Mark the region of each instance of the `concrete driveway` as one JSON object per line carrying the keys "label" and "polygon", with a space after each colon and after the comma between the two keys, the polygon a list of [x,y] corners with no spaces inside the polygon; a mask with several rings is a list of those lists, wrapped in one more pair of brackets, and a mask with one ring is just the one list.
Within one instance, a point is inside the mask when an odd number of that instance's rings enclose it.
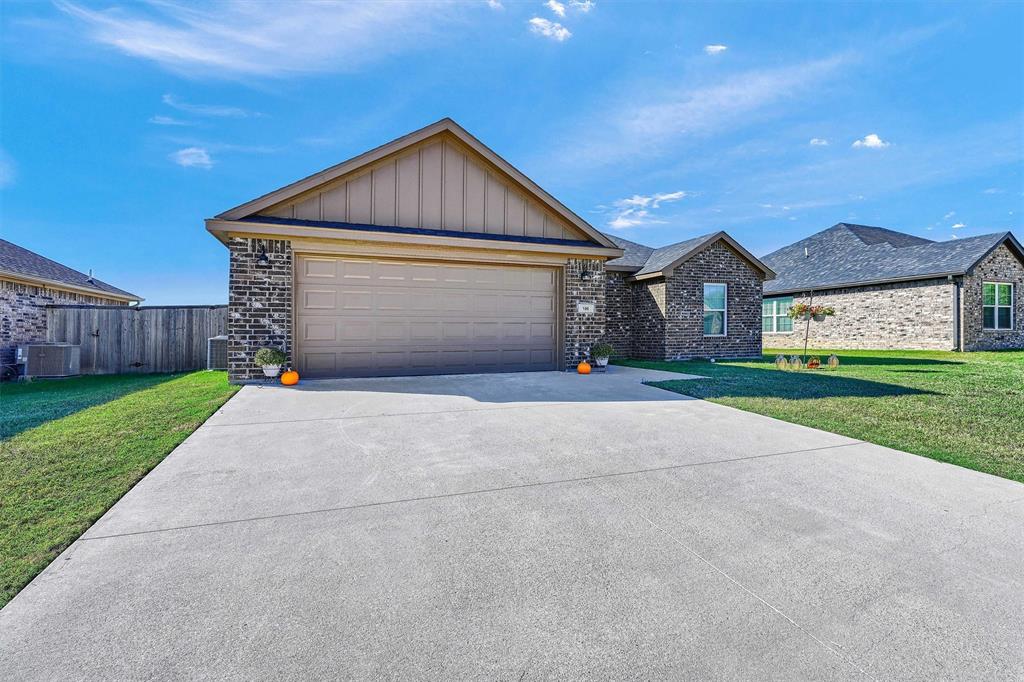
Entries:
{"label": "concrete driveway", "polygon": [[590,377],[553,373],[308,382],[298,389],[246,387],[0,612],[0,676],[9,679],[183,679],[453,678],[522,679],[574,677],[744,679],[1021,679],[1024,668],[1024,485],[643,386],[641,377],[664,378],[662,373],[619,368]]}

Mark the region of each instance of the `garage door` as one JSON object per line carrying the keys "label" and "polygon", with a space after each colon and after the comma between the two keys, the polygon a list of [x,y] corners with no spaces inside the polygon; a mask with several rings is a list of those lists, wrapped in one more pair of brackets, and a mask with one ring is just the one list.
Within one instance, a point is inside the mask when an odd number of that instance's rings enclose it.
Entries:
{"label": "garage door", "polygon": [[479,372],[552,370],[556,368],[556,271],[551,268],[310,256],[299,256],[296,265],[296,360],[300,373],[308,377],[412,375]]}

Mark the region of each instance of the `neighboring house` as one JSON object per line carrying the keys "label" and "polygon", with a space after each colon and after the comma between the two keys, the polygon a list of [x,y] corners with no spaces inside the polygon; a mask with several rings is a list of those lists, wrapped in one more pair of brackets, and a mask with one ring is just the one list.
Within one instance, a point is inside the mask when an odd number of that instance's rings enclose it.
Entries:
{"label": "neighboring house", "polygon": [[13,364],[15,349],[18,345],[30,342],[43,342],[47,340],[47,323],[46,306],[54,304],[105,305],[124,305],[141,302],[141,298],[90,276],[67,267],[8,241],[0,239],[0,364],[7,368]]}
{"label": "neighboring house", "polygon": [[616,348],[616,356],[665,360],[699,357],[760,357],[762,348],[761,315],[762,285],[775,274],[723,231],[658,248],[649,247],[615,236],[608,235],[624,252],[623,257],[606,261],[607,279],[606,307],[607,325],[606,339]]}
{"label": "neighboring house", "polygon": [[[606,336],[606,261],[625,256],[617,242],[598,231],[451,120],[445,119],[205,221],[208,230],[229,248],[229,375],[235,383],[262,377],[252,358],[261,346],[282,348],[300,373],[307,377],[400,375],[561,369],[574,366],[594,343]],[[673,330],[687,320],[694,330],[703,330],[703,305],[690,287],[677,303],[653,292],[679,264],[677,257],[627,284],[653,291],[644,310],[645,320],[667,315]],[[712,311],[723,323],[711,331],[759,336],[736,311],[760,307],[760,273],[755,284],[747,278],[725,295],[731,308]],[[723,259],[719,246],[755,265],[756,261],[723,235],[707,242],[703,269],[691,273],[709,283],[731,283],[731,273],[714,269]],[[643,264],[613,271],[612,284],[643,269]],[[651,339],[649,355],[662,357],[663,339]],[[678,347],[696,353],[704,346],[688,341]],[[615,300],[612,311],[640,309]],[[709,292],[713,305],[720,305],[720,289]],[[708,347],[729,352],[719,338]],[[748,353],[751,339],[745,337],[741,352]]]}
{"label": "neighboring house", "polygon": [[810,324],[810,344],[824,348],[975,350],[1024,348],[1024,249],[1010,231],[938,242],[882,228],[841,223],[763,257],[763,261],[777,273],[777,278],[765,285],[763,309],[764,346],[769,347],[793,347],[803,343],[804,324],[791,322],[785,312],[796,302],[812,303],[835,308],[836,316]]}

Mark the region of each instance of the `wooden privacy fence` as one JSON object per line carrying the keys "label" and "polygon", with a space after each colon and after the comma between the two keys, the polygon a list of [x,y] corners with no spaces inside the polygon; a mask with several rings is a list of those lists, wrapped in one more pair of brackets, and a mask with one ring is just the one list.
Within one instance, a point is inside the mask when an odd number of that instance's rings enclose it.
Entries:
{"label": "wooden privacy fence", "polygon": [[81,345],[81,373],[86,374],[145,373],[173,372],[205,369],[207,360],[207,339],[227,333],[227,306],[113,306],[53,305],[47,307],[47,341]]}

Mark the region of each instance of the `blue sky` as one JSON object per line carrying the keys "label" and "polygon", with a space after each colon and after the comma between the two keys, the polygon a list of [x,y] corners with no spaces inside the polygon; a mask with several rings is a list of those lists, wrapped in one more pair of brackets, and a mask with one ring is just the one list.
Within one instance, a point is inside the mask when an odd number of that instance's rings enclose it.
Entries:
{"label": "blue sky", "polygon": [[448,115],[597,227],[655,247],[722,228],[760,255],[843,220],[885,226],[939,240],[1018,228],[1024,208],[1024,7],[1021,3],[790,3],[456,2],[309,4],[298,2],[4,2],[0,38],[0,214],[3,237],[144,296],[150,305],[226,302],[226,250],[203,229],[203,219]]}

